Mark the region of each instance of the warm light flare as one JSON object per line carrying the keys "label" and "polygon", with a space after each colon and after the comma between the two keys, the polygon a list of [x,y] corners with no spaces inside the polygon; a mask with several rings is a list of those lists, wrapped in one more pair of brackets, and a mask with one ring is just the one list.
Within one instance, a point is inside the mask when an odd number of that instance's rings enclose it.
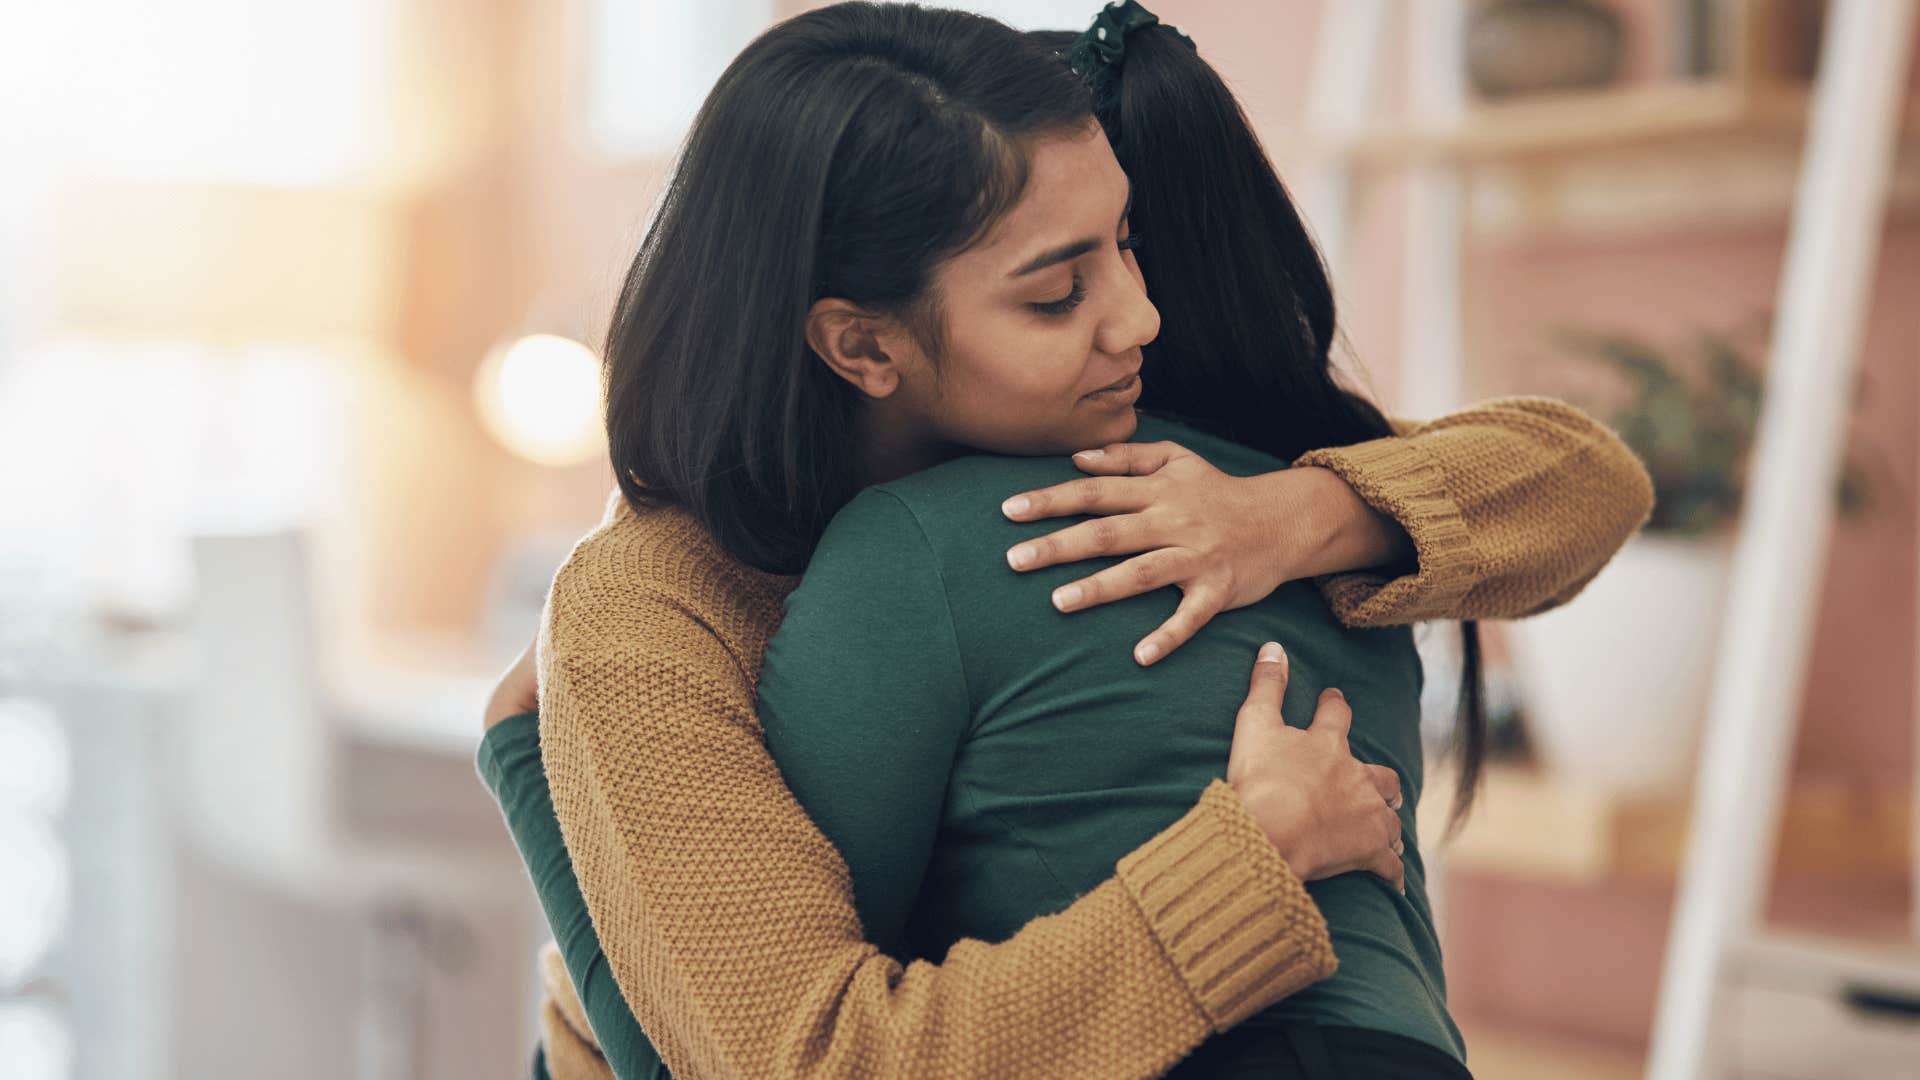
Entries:
{"label": "warm light flare", "polygon": [[492,351],[476,373],[475,398],[480,417],[491,434],[514,453],[542,465],[567,466],[585,462],[604,452],[601,406],[602,395],[599,360],[587,345],[553,334],[533,334]]}

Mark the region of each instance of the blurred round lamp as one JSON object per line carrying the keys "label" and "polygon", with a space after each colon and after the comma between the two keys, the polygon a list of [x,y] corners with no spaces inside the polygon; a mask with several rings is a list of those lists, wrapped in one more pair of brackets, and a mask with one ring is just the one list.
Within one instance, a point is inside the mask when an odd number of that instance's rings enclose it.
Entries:
{"label": "blurred round lamp", "polygon": [[605,451],[601,411],[602,391],[599,359],[586,345],[558,335],[534,333],[492,350],[476,373],[475,400],[482,423],[502,445],[527,460],[550,466],[570,466],[588,461]]}

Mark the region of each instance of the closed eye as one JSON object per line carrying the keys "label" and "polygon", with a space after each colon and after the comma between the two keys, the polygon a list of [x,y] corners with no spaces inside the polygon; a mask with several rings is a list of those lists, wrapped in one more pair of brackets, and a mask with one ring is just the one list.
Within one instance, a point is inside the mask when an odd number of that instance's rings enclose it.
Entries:
{"label": "closed eye", "polygon": [[1065,296],[1057,300],[1031,303],[1030,307],[1039,314],[1050,316],[1066,315],[1079,306],[1086,296],[1086,291],[1083,280],[1077,272],[1073,279],[1071,291]]}
{"label": "closed eye", "polygon": [[[1030,303],[1030,307],[1039,314],[1050,316],[1060,316],[1070,313],[1084,301],[1086,294],[1084,282],[1080,275],[1076,273],[1073,279],[1071,291],[1065,296],[1057,300]],[[1144,245],[1144,235],[1138,232],[1131,231],[1115,243],[1120,252],[1138,251]]]}

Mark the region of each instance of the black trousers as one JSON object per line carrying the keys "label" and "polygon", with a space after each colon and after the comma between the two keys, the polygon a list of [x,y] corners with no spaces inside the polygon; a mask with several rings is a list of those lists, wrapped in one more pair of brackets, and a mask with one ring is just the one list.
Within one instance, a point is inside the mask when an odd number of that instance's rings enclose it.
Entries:
{"label": "black trousers", "polygon": [[1299,1078],[1303,1080],[1472,1080],[1469,1071],[1454,1057],[1425,1043],[1399,1035],[1373,1029],[1294,1022],[1277,1027],[1267,1024],[1237,1028],[1210,1039],[1168,1074],[1168,1080],[1200,1080],[1204,1078]]}

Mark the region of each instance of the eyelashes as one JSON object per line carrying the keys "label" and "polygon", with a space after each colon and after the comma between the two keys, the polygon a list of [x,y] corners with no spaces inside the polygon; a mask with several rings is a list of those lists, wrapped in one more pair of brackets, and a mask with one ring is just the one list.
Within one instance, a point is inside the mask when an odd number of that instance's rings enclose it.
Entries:
{"label": "eyelashes", "polygon": [[1075,272],[1070,293],[1059,300],[1031,303],[1032,309],[1041,315],[1052,316],[1064,315],[1075,309],[1085,299],[1086,293],[1083,280],[1079,274]]}
{"label": "eyelashes", "polygon": [[[1029,305],[1035,312],[1044,316],[1062,316],[1074,311],[1086,298],[1086,289],[1081,275],[1076,272],[1073,278],[1071,291],[1065,296],[1055,301],[1036,302]],[[1116,243],[1120,252],[1138,251],[1144,244],[1144,236],[1138,232],[1133,232]]]}

